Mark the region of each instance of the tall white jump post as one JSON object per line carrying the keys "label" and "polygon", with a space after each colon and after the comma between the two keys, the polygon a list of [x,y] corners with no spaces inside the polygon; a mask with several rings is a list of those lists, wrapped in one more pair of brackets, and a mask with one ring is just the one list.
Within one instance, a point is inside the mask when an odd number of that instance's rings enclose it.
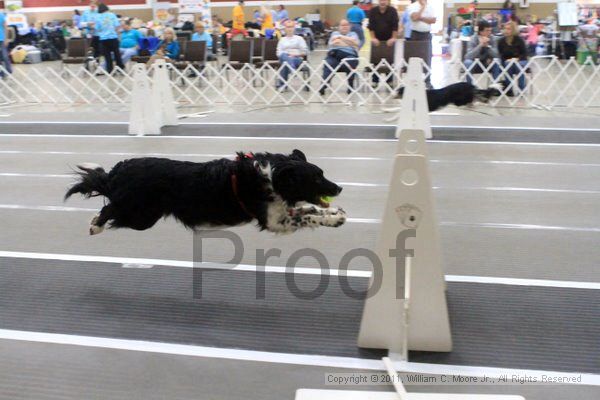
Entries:
{"label": "tall white jump post", "polygon": [[402,110],[398,125],[398,150],[394,160],[391,180],[380,232],[375,251],[381,261],[382,273],[381,286],[373,285],[375,275],[371,279],[360,328],[357,344],[361,347],[387,349],[390,355],[384,358],[382,366],[392,378],[394,392],[298,389],[295,400],[525,400],[520,396],[430,393],[408,393],[398,378],[395,365],[406,365],[409,350],[452,351],[452,341],[445,292],[444,276],[442,267],[439,235],[427,158],[426,137],[431,135],[421,61],[410,58],[408,74],[409,78],[404,95]]}

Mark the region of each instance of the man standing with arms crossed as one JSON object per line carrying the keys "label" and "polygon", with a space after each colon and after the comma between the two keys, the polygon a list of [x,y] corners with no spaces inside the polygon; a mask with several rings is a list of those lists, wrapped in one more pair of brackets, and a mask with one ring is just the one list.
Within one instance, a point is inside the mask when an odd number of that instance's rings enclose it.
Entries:
{"label": "man standing with arms crossed", "polygon": [[[437,19],[436,18],[433,7],[428,2],[428,0],[419,0],[408,6],[407,10],[410,16],[411,22],[411,40],[416,41],[422,41],[427,43],[427,56],[425,60],[426,64],[431,68],[431,55],[432,51],[431,38],[431,25],[435,23]],[[426,80],[426,84],[428,88],[431,88],[430,75]]]}

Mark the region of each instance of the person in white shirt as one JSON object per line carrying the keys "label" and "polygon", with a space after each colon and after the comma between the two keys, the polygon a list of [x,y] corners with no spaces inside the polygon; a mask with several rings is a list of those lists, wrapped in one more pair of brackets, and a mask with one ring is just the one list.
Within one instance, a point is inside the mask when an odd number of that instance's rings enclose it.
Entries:
{"label": "person in white shirt", "polygon": [[[431,25],[435,23],[437,19],[433,7],[428,2],[428,0],[419,0],[407,6],[407,13],[409,14],[411,21],[411,35],[410,40],[415,41],[423,41],[428,43],[427,56],[425,60],[428,66],[431,66],[431,55],[432,51],[431,40]],[[426,86],[431,89],[430,78],[430,74],[426,79]]]}
{"label": "person in white shirt", "polygon": [[296,69],[301,65],[304,60],[304,58],[308,52],[308,48],[306,42],[303,37],[294,34],[295,28],[295,22],[291,20],[287,20],[284,24],[285,36],[281,38],[278,42],[276,53],[281,64],[280,73],[280,77],[275,88],[280,89],[285,87],[289,74],[292,69]]}
{"label": "person in white shirt", "polygon": [[437,21],[433,7],[429,4],[427,0],[419,0],[407,6],[407,10],[410,16],[411,22],[411,40],[431,40],[431,25]]}

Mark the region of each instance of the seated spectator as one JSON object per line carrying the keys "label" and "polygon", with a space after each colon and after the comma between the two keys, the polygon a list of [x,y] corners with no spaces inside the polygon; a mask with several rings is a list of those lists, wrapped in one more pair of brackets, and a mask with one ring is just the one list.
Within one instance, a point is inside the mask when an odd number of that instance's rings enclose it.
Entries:
{"label": "seated spectator", "polygon": [[179,44],[175,38],[175,33],[173,28],[167,27],[163,32],[163,40],[160,41],[157,49],[147,63],[147,67],[151,65],[158,59],[163,59],[167,62],[178,61],[180,53],[180,48]]}
{"label": "seated spectator", "polygon": [[212,61],[216,60],[216,56],[212,52],[213,40],[211,35],[207,32],[206,32],[204,24],[201,22],[197,22],[195,25],[195,31],[191,39],[193,41],[206,41],[207,60]]}
{"label": "seated spectator", "polygon": [[176,40],[176,36],[173,28],[168,27],[164,29],[163,34],[163,39],[160,43],[159,47],[164,47],[164,54],[165,58],[172,60],[178,60],[180,53],[180,47],[178,41]]}
{"label": "seated spectator", "polygon": [[[507,73],[511,76],[518,75],[518,85],[521,92],[525,87],[525,67],[527,63],[527,51],[525,42],[520,36],[515,22],[511,21],[504,24],[504,35],[498,42],[498,50],[504,67],[509,66]],[[513,93],[512,88],[506,94],[512,97]],[[505,81],[505,87],[509,86],[508,78]]]}
{"label": "seated spectator", "polygon": [[140,39],[144,38],[142,35],[137,29],[132,29],[131,25],[131,21],[127,21],[123,22],[122,26],[122,30],[120,36],[120,47],[121,57],[124,64],[126,64],[130,61],[133,56],[137,55],[138,52]]}
{"label": "seated spectator", "polygon": [[328,50],[323,71],[323,83],[319,91],[321,95],[325,94],[326,85],[330,81],[332,72],[341,64],[344,72],[348,71],[348,84],[349,86],[348,93],[350,93],[354,81],[355,73],[354,71],[358,65],[359,61],[358,56],[359,39],[356,33],[350,30],[350,24],[347,20],[342,19],[339,24],[338,31],[332,33],[328,45]]}
{"label": "seated spectator", "polygon": [[[473,36],[469,42],[467,53],[465,55],[464,60],[464,64],[468,72],[472,73],[477,72],[482,72],[480,68],[473,68],[473,63],[477,60],[489,71],[492,73],[492,77],[496,80],[500,73],[499,62],[500,57],[497,48],[497,44],[495,39],[492,35],[492,27],[486,20],[480,20],[478,24],[478,34]],[[467,74],[467,82],[472,83],[471,77]]]}
{"label": "seated spectator", "polygon": [[285,35],[278,41],[276,53],[281,64],[280,77],[276,85],[277,90],[284,88],[286,84],[289,74],[292,69],[297,69],[302,63],[308,51],[307,45],[304,39],[300,36],[294,34],[295,29],[295,25],[294,21],[288,20],[284,23]]}

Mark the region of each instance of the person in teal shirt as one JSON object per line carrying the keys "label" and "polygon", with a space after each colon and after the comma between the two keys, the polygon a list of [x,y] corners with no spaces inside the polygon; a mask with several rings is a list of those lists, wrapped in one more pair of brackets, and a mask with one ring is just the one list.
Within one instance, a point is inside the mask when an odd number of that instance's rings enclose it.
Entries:
{"label": "person in teal shirt", "polygon": [[130,20],[123,22],[123,29],[120,36],[120,51],[122,60],[124,64],[127,64],[133,56],[137,55],[138,50],[139,46],[139,40],[143,38],[143,36],[137,29],[132,29]]}
{"label": "person in teal shirt", "polygon": [[353,6],[347,10],[347,14],[346,18],[349,22],[351,26],[351,31],[356,33],[359,39],[359,49],[363,46],[365,41],[364,32],[362,25],[362,21],[366,18],[365,12],[358,6],[359,2],[358,0],[353,0]]}
{"label": "person in teal shirt", "polygon": [[124,65],[121,56],[117,31],[121,24],[115,14],[109,11],[109,7],[102,3],[98,7],[99,16],[96,19],[96,28],[99,38],[101,51],[106,63],[106,69],[109,74],[112,72],[113,66],[113,57],[118,67],[124,70]]}

